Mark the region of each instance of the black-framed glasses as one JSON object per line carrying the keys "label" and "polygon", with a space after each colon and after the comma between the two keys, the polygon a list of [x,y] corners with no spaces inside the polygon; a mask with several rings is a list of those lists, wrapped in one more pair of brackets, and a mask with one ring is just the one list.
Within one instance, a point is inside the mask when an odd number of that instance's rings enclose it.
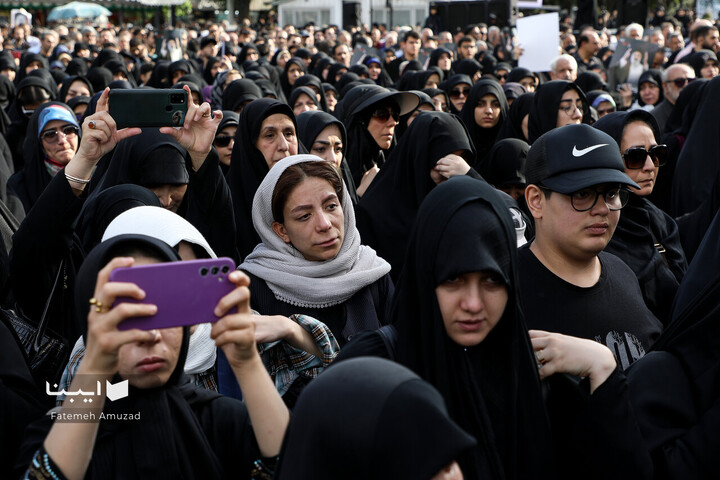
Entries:
{"label": "black-framed glasses", "polygon": [[583,212],[591,210],[596,204],[601,195],[605,203],[609,210],[614,211],[620,210],[627,205],[630,192],[624,188],[618,187],[614,187],[602,191],[589,188],[579,190],[567,195],[570,197],[572,208],[579,212]]}
{"label": "black-framed glasses", "polygon": [[622,156],[627,169],[643,169],[647,158],[649,155],[655,167],[663,166],[667,159],[669,152],[667,145],[656,145],[647,150],[643,147],[631,147],[624,152]]}
{"label": "black-framed glasses", "polygon": [[391,116],[395,121],[399,121],[399,114],[400,113],[391,108],[388,107],[384,108],[379,108],[375,110],[372,114],[372,118],[374,118],[382,122],[387,122]]}
{"label": "black-framed glasses", "polygon": [[221,135],[214,138],[213,144],[217,147],[224,148],[228,147],[230,143],[234,138],[233,136]]}
{"label": "black-framed glasses", "polygon": [[452,89],[449,93],[449,94],[451,98],[460,98],[461,95],[465,97],[467,97],[468,96],[470,92],[470,88],[461,88],[457,89]]}
{"label": "black-framed glasses", "polygon": [[672,82],[677,88],[682,88],[694,80],[696,79],[694,78],[688,78],[682,77],[684,78],[679,78],[671,80],[668,81]]}
{"label": "black-framed glasses", "polygon": [[508,75],[509,74],[495,74],[495,76],[498,80],[502,80],[507,79]]}
{"label": "black-framed glasses", "polygon": [[79,127],[72,125],[66,125],[59,128],[55,128],[47,130],[41,133],[40,138],[48,143],[53,144],[59,142],[59,136],[61,132],[64,137],[76,136],[79,132]]}
{"label": "black-framed glasses", "polygon": [[584,107],[583,102],[580,98],[574,103],[569,99],[567,100],[562,100],[560,103],[558,109],[564,111],[568,116],[572,116],[575,110],[575,109],[579,110],[581,114],[584,112]]}

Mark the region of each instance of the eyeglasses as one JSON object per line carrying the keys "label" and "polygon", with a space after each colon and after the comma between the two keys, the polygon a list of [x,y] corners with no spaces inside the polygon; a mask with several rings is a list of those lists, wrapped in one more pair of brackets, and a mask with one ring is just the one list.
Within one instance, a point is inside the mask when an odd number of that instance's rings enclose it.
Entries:
{"label": "eyeglasses", "polygon": [[79,127],[72,125],[65,125],[59,129],[55,128],[53,129],[47,130],[41,133],[40,138],[48,143],[53,144],[58,142],[61,133],[63,137],[67,137],[76,136],[79,132]]}
{"label": "eyeglasses", "polygon": [[383,122],[387,122],[391,116],[397,122],[399,119],[399,112],[397,112],[391,108],[379,108],[372,113],[371,117]]}
{"label": "eyeglasses", "polygon": [[667,145],[656,145],[647,150],[642,147],[633,147],[628,149],[623,153],[623,157],[625,164],[628,169],[642,169],[646,162],[647,157],[650,156],[655,167],[663,166],[667,159],[669,152]]}
{"label": "eyeglasses", "polygon": [[231,136],[221,135],[214,138],[213,144],[217,147],[224,148],[228,147],[230,143],[234,138],[235,137]]}
{"label": "eyeglasses", "polygon": [[579,212],[583,212],[591,210],[596,204],[599,197],[602,196],[605,203],[609,210],[614,211],[620,210],[627,205],[629,198],[629,191],[619,187],[615,187],[604,191],[600,191],[589,188],[579,190],[568,195],[570,199],[573,209]]}
{"label": "eyeglasses", "polygon": [[569,116],[573,115],[576,108],[582,113],[584,112],[584,107],[582,99],[578,99],[573,105],[572,100],[564,100],[560,102],[559,109],[563,111]]}
{"label": "eyeglasses", "polygon": [[669,82],[671,82],[678,88],[682,88],[686,85],[696,79],[694,78],[676,78],[678,79],[669,80]]}
{"label": "eyeglasses", "polygon": [[451,90],[449,94],[451,98],[458,98],[462,96],[466,97],[468,96],[470,92],[470,88],[464,88],[462,89],[455,89]]}

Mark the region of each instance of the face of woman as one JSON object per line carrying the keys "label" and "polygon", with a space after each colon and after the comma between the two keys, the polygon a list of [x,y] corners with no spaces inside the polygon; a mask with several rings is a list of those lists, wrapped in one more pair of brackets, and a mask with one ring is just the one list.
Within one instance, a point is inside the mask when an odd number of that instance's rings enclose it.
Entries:
{"label": "face of woman", "polygon": [[293,111],[296,116],[303,112],[311,110],[319,110],[316,104],[307,94],[301,93],[295,101],[293,107]]}
{"label": "face of woman", "polygon": [[334,91],[330,90],[326,92],[325,93],[327,106],[330,111],[334,111],[334,109],[338,101]]}
{"label": "face of woman", "polygon": [[411,114],[407,121],[407,126],[409,127],[420,113],[422,111],[433,111],[436,109],[427,104],[422,104]]}
{"label": "face of woman", "polygon": [[461,111],[465,103],[470,92],[471,86],[467,84],[462,83],[454,86],[449,93],[450,99],[452,103],[456,110]]}
{"label": "face of woman", "polygon": [[[73,157],[78,147],[78,140],[77,129],[72,130],[73,125],[61,120],[52,120],[46,124],[44,129],[40,135],[42,147],[47,157],[57,163],[64,165],[68,163]],[[63,131],[67,129],[67,133]]]}
{"label": "face of woman", "polygon": [[344,214],[341,204],[333,187],[328,181],[315,177],[308,177],[291,192],[283,209],[284,223],[274,222],[272,227],[275,233],[285,242],[290,244],[301,253],[306,260],[313,261],[322,261],[335,258],[341,249],[344,236]]}
{"label": "face of woman", "polygon": [[442,94],[438,94],[432,98],[435,109],[437,111],[447,112],[448,110],[446,97]]}
{"label": "face of woman", "polygon": [[507,288],[503,282],[494,272],[471,272],[463,274],[456,278],[447,280],[436,287],[435,292],[445,328],[448,335],[455,343],[463,347],[471,347],[480,344],[497,324],[504,313],[508,298]]}
{"label": "face of woman", "polygon": [[42,65],[41,62],[37,61],[32,61],[26,65],[25,72],[27,74],[34,70],[39,69],[43,66]]}
{"label": "face of woman", "polygon": [[486,94],[480,98],[474,112],[474,117],[476,124],[482,128],[492,128],[496,126],[499,120],[501,110],[499,101],[494,94]]}
{"label": "face of woman", "polygon": [[426,81],[424,88],[438,88],[439,80],[440,80],[438,75],[436,74],[432,74],[430,75],[429,75]]}
{"label": "face of woman", "polygon": [[228,126],[219,131],[216,136],[213,144],[217,151],[221,162],[229,167],[234,144],[234,138],[237,128],[236,126]]}
{"label": "face of woman", "polygon": [[275,163],[290,155],[296,155],[298,150],[298,143],[294,124],[290,118],[283,114],[274,114],[267,117],[263,122],[261,128],[260,133],[256,142],[256,147],[262,153],[269,168],[273,167]]}
{"label": "face of woman", "polygon": [[528,126],[529,118],[529,114],[528,114],[523,117],[523,118],[521,122],[521,129],[525,138],[526,142],[529,138],[529,131]]}
{"label": "face of woman", "polygon": [[290,53],[289,52],[285,52],[277,56],[277,65],[281,67],[282,68],[284,68],[287,62],[291,57]]}
{"label": "face of woman", "polygon": [[569,89],[563,94],[559,103],[556,126],[559,127],[572,124],[580,124],[582,120],[582,101],[577,91],[573,89]]}
{"label": "face of woman", "polygon": [[[632,122],[624,127],[620,148],[623,155],[628,148],[639,147],[648,150],[657,144],[651,128],[645,122]],[[653,163],[652,159],[648,155],[642,168],[638,169],[631,169],[625,168],[625,173],[642,188],[639,190],[631,189],[632,192],[640,196],[646,196],[652,193],[659,169]]]}
{"label": "face of woman", "polygon": [[369,77],[373,80],[377,80],[381,72],[381,68],[379,64],[373,62],[368,65],[369,75]]}
{"label": "face of woman", "polygon": [[89,90],[86,84],[83,81],[77,80],[70,85],[65,98],[65,102],[69,101],[68,100],[77,96],[90,96]]}
{"label": "face of woman", "polygon": [[706,62],[704,66],[702,67],[701,72],[701,78],[709,79],[713,78],[719,74],[720,70],[717,62],[711,60]]}
{"label": "face of woman", "polygon": [[301,67],[296,64],[293,64],[289,67],[288,72],[288,82],[290,86],[294,85],[295,81],[304,74],[301,68]]}
{"label": "face of woman", "polygon": [[450,70],[452,61],[450,57],[447,53],[443,53],[440,57],[438,61],[438,66],[441,70],[446,71]]}
{"label": "face of woman", "polygon": [[252,49],[248,51],[246,56],[246,60],[255,61],[257,61],[259,57],[259,55],[257,51]]}
{"label": "face of woman", "polygon": [[[118,351],[118,373],[122,378],[127,379],[132,386],[139,388],[155,388],[164,385],[169,379],[177,364],[183,339],[183,327],[156,330],[157,334],[153,341],[128,343],[120,347]],[[144,257],[135,257],[134,266],[148,265],[158,263],[157,260]]]}
{"label": "face of woman", "polygon": [[174,185],[168,184],[146,187],[156,195],[162,206],[162,207],[175,213],[178,211],[188,187],[187,184]]}
{"label": "face of woman", "polygon": [[654,105],[658,102],[660,95],[660,87],[648,82],[644,82],[640,87],[640,92],[639,90],[640,97],[645,104],[650,105]]}
{"label": "face of woman", "polygon": [[384,150],[388,149],[392,144],[394,134],[394,130],[398,122],[397,121],[398,116],[391,106],[382,106],[374,109],[369,121],[367,129],[379,147]]}
{"label": "face of woman", "polygon": [[311,149],[310,153],[326,160],[334,164],[339,170],[343,157],[343,147],[341,133],[337,125],[329,125],[321,131],[319,135],[315,139]]}

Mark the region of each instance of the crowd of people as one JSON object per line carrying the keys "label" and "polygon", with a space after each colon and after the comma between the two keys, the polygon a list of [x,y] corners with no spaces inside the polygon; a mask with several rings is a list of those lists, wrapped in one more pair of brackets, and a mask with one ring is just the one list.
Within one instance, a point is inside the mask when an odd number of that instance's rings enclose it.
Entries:
{"label": "crowd of people", "polygon": [[[508,29],[477,22],[451,33],[433,11],[425,27],[274,26],[266,22],[180,24],[161,32],[134,26],[0,26],[0,342],[0,477],[36,479],[130,478],[385,479],[552,479],[559,478],[706,479],[720,475],[714,456],[720,448],[720,333],[717,328],[720,183],[718,23],[658,9],[645,26],[635,23],[599,29],[561,22],[557,54],[545,72],[522,68],[524,50]],[[124,329],[122,321],[159,314],[140,286],[111,279],[115,268],[228,257],[238,268],[226,275],[231,288],[214,309],[211,324],[184,319],[172,328]],[[119,128],[110,112],[111,90],[182,89],[189,100],[181,126]],[[100,385],[128,381],[125,398],[100,395]],[[99,395],[79,405],[71,392],[95,392]]]}

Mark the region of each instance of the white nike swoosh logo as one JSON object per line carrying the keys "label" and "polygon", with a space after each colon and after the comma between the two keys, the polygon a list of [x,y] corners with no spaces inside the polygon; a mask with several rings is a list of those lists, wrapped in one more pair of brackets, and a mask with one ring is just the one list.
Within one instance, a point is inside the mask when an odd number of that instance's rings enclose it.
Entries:
{"label": "white nike swoosh logo", "polygon": [[580,157],[598,148],[609,145],[607,144],[599,144],[597,145],[596,145],[579,150],[574,145],[573,149],[572,154],[575,157]]}

